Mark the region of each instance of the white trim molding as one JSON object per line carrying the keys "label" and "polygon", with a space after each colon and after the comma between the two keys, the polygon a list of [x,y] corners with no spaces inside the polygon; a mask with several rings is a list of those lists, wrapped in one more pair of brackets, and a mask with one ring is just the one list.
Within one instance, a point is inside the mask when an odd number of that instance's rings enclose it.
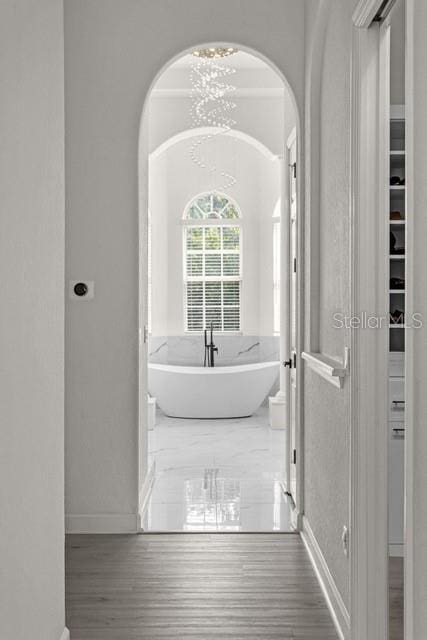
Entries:
{"label": "white trim molding", "polygon": [[65,517],[65,530],[67,534],[106,534],[137,533],[139,530],[139,514],[135,513],[126,513],[122,514],[67,514]]}
{"label": "white trim molding", "polygon": [[[385,326],[377,329],[361,328],[351,330],[350,397],[351,406],[350,505],[350,612],[352,640],[387,640],[388,636],[388,401],[388,331]],[[369,28],[354,28],[352,53],[351,176],[351,316],[359,316],[364,310],[379,317],[387,317],[388,312],[387,224],[388,213],[383,208],[383,191],[379,186],[383,177],[384,151],[381,146],[389,126],[389,99],[385,101],[384,81],[385,65],[381,64],[384,33],[377,22]]]}
{"label": "white trim molding", "polygon": [[[425,393],[419,393],[420,385],[425,381],[419,379],[416,364],[420,367],[420,362],[425,359],[425,348],[418,340],[413,330],[405,329],[405,451],[404,504],[405,516],[404,529],[405,533],[404,588],[404,640],[413,640],[420,629],[425,630],[425,576],[426,559],[419,553],[422,543],[418,534],[426,530],[422,520],[423,514],[419,506],[423,504],[424,487],[417,477],[415,465],[423,458],[423,449],[419,450],[419,435],[415,429],[420,417],[425,415]],[[426,100],[424,75],[419,73],[424,56],[418,28],[422,6],[415,0],[406,0],[406,16],[405,104],[406,198],[406,225],[405,229],[406,245],[406,283],[405,310],[409,315],[422,310],[417,306],[424,291],[420,285],[421,281],[420,259],[424,255],[419,242],[425,233],[423,227],[424,207],[419,205],[425,198],[424,180],[422,174],[425,170],[425,165],[418,166],[420,153],[425,147],[427,138],[425,130],[421,136],[419,124],[424,118]],[[419,607],[419,592],[424,601],[424,608]],[[414,296],[418,291],[418,299]],[[414,501],[418,498],[418,504]]]}
{"label": "white trim molding", "polygon": [[153,461],[149,467],[144,481],[141,487],[139,497],[139,515],[138,530],[143,532],[142,522],[145,512],[147,508],[152,489],[154,483],[156,467],[155,461]]}
{"label": "white trim molding", "polygon": [[272,161],[277,161],[280,157],[268,147],[256,138],[245,132],[235,128],[229,131],[224,132],[218,127],[209,126],[205,127],[198,127],[184,130],[177,133],[168,138],[151,151],[149,155],[151,160],[155,159],[170,148],[175,145],[181,142],[195,137],[199,137],[216,134],[220,131],[222,136],[226,136],[238,139],[246,143],[254,148],[266,158]]}
{"label": "white trim molding", "polygon": [[424,321],[424,327],[416,330],[405,328],[405,581],[404,590],[405,612],[405,640],[418,640],[426,637],[427,621],[427,505],[425,497],[425,488],[427,484],[427,432],[424,426],[427,409],[426,381],[427,345],[426,333],[427,301],[423,280],[426,269],[425,239],[427,234],[427,223],[425,212],[427,189],[425,174],[427,163],[427,124],[425,116],[427,105],[427,79],[424,71],[427,47],[425,28],[427,17],[427,2],[423,0],[406,0],[406,51],[405,86],[406,160],[406,281],[406,314],[419,313]]}
{"label": "white trim molding", "polygon": [[380,11],[381,19],[384,19],[390,11],[396,0],[387,0],[384,4],[384,0],[360,0],[353,14],[353,23],[355,27],[362,28],[369,28],[372,24],[373,21]]}
{"label": "white trim molding", "polygon": [[68,628],[65,627],[59,639],[60,640],[70,640],[70,633],[68,629]]}
{"label": "white trim molding", "polygon": [[330,612],[340,640],[350,640],[350,616],[332,575],[329,570],[328,565],[325,559],[307,518],[303,515],[302,524],[301,537],[307,550],[309,556]]}
{"label": "white trim molding", "polygon": [[[285,87],[273,87],[269,88],[257,87],[243,87],[241,88],[237,87],[233,92],[233,96],[238,98],[242,97],[261,98],[269,97],[272,98],[283,98],[285,94]],[[151,97],[156,99],[169,98],[182,98],[189,99],[191,91],[191,87],[187,88],[161,88],[153,89],[151,93]]]}
{"label": "white trim molding", "polygon": [[[288,182],[286,187],[283,183],[282,195],[287,198],[286,209],[284,213],[284,221],[288,227],[287,234],[283,233],[282,240],[284,244],[284,259],[288,258],[288,264],[287,269],[289,274],[290,240],[289,227],[292,214],[290,198],[290,155],[292,146],[296,144],[296,207],[295,216],[297,249],[296,254],[297,267],[296,272],[296,320],[297,324],[296,335],[296,397],[295,406],[292,410],[295,414],[295,446],[297,454],[295,495],[292,495],[296,506],[291,515],[291,523],[295,530],[300,531],[304,509],[304,412],[303,408],[304,384],[303,367],[299,365],[304,342],[304,258],[305,254],[304,221],[303,213],[304,209],[304,176],[302,170],[304,162],[302,131],[295,126],[290,133],[286,142],[283,180]],[[289,300],[290,290],[285,289],[285,295],[289,299],[284,309],[285,321],[288,325],[285,329],[290,332],[290,315],[292,311]],[[291,404],[290,397],[290,382],[288,371],[286,385],[288,396],[288,423],[291,424],[290,419]],[[290,469],[290,451],[288,451],[287,469]],[[287,337],[289,350],[291,348],[289,332]],[[288,349],[288,357],[291,355]],[[282,274],[286,275],[285,269]]]}
{"label": "white trim molding", "polygon": [[340,389],[343,387],[344,382],[344,378],[350,374],[350,349],[346,346],[344,359],[343,361],[330,357],[320,353],[304,352],[302,353],[302,357],[305,361],[310,369],[311,369],[334,386]]}
{"label": "white trim molding", "polygon": [[355,27],[362,28],[368,28],[377,14],[383,0],[360,0],[357,5],[353,14],[353,23]]}

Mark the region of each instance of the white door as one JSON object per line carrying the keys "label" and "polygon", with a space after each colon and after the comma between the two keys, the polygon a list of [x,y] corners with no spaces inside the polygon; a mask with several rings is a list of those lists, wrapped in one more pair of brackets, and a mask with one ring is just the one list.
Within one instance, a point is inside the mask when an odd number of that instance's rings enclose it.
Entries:
{"label": "white door", "polygon": [[289,231],[290,259],[289,271],[290,277],[289,341],[290,349],[289,357],[290,373],[289,396],[289,442],[290,466],[289,491],[296,505],[297,501],[296,481],[297,475],[298,454],[297,445],[297,377],[296,373],[297,359],[297,341],[298,335],[297,328],[298,324],[297,311],[297,271],[298,267],[297,244],[297,146],[296,130],[294,130],[288,140],[287,147],[287,153],[289,174],[289,221],[290,227]]}

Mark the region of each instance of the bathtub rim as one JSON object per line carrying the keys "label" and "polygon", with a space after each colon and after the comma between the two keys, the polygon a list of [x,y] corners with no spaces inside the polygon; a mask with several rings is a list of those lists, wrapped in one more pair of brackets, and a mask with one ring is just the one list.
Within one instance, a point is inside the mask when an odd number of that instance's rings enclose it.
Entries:
{"label": "bathtub rim", "polygon": [[250,371],[256,371],[275,366],[280,367],[280,360],[275,360],[273,361],[267,361],[236,365],[227,365],[211,367],[197,366],[175,365],[155,363],[148,363],[148,369],[152,369],[165,372],[192,375],[199,375],[202,373],[205,375],[218,375],[226,373],[242,373]]}

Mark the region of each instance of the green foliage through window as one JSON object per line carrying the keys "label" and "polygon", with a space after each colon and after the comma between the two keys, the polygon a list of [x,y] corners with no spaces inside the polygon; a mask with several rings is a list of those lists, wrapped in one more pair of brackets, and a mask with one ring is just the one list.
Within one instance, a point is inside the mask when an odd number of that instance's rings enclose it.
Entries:
{"label": "green foliage through window", "polygon": [[226,195],[215,192],[214,193],[204,194],[199,196],[191,202],[187,209],[185,218],[189,220],[208,219],[237,219],[241,217],[235,204]]}

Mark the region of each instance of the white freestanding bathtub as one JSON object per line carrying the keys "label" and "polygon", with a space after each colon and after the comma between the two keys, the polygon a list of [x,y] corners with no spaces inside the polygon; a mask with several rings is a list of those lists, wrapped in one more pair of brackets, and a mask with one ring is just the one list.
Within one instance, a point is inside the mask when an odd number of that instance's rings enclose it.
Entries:
{"label": "white freestanding bathtub", "polygon": [[149,393],[155,397],[161,410],[168,416],[187,418],[234,418],[252,415],[260,406],[273,385],[279,373],[279,361],[211,368],[155,364],[148,364],[149,382]]}

